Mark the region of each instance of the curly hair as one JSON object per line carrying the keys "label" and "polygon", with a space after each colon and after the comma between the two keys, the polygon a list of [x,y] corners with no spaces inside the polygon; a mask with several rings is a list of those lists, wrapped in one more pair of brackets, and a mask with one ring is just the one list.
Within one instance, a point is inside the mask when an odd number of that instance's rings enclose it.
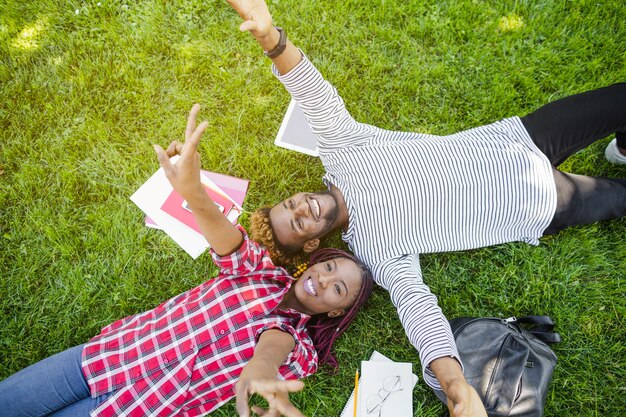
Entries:
{"label": "curly hair", "polygon": [[287,247],[279,242],[274,233],[269,215],[271,207],[262,207],[251,214],[249,233],[251,239],[264,246],[268,251],[273,262],[278,265],[293,265],[301,260],[303,252],[301,248],[293,247]]}

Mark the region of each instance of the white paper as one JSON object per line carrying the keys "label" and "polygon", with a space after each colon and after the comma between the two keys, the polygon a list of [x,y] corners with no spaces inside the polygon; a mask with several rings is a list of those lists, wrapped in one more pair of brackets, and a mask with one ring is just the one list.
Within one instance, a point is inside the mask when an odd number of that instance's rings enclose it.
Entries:
{"label": "white paper", "polygon": [[[362,380],[359,392],[359,412],[361,417],[413,417],[412,400],[412,379],[411,374],[412,364],[401,362],[387,362],[363,361],[361,365],[362,373]],[[371,402],[379,404],[379,409],[367,406]],[[373,410],[368,414],[369,409]]]}
{"label": "white paper", "polygon": [[[173,190],[173,188],[167,179],[163,169],[159,168],[130,198],[133,202],[180,246],[194,259],[201,255],[209,246],[204,236],[186,225],[162,210],[160,208]],[[179,157],[173,157],[170,162],[174,163]]]}
{"label": "white paper", "polygon": [[[354,396],[355,392],[353,390],[340,416],[341,417],[353,417],[354,413]],[[369,360],[369,361],[373,361],[387,363],[393,363],[393,361],[379,352],[374,350]],[[410,388],[411,394],[411,410],[412,408],[412,391],[416,384],[418,380],[418,376],[411,373],[411,384]],[[361,398],[361,390],[363,378],[361,377],[359,380],[359,392],[358,397]],[[360,406],[357,409],[357,417],[367,417],[364,412],[362,415],[360,412]]]}

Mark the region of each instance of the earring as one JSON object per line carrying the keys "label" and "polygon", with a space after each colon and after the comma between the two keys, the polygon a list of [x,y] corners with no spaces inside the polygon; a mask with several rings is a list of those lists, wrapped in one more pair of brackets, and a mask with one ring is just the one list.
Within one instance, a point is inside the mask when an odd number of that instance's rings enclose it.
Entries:
{"label": "earring", "polygon": [[295,271],[292,275],[295,279],[300,278],[300,277],[308,268],[308,263],[305,262],[298,265],[297,266]]}

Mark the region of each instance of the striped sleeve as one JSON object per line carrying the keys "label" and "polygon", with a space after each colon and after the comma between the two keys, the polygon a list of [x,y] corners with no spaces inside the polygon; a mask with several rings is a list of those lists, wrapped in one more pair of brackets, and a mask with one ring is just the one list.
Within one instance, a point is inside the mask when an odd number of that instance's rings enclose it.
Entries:
{"label": "striped sleeve", "polygon": [[339,95],[335,87],[330,84],[307,58],[303,55],[301,62],[288,73],[281,75],[274,65],[272,69],[273,73],[283,84],[302,110],[313,132],[318,137],[320,153],[341,149],[347,146],[356,146],[368,143],[380,129],[370,125],[356,122],[345,107],[343,99]]}
{"label": "striped sleeve", "polygon": [[420,358],[424,380],[430,386],[437,389],[441,389],[439,383],[429,365],[433,360],[443,357],[454,357],[462,365],[449,324],[438,305],[436,296],[430,292],[429,287],[423,283],[418,255],[409,255],[386,260],[371,268],[377,283],[388,290],[392,302],[396,307],[401,322],[410,341],[418,351]]}

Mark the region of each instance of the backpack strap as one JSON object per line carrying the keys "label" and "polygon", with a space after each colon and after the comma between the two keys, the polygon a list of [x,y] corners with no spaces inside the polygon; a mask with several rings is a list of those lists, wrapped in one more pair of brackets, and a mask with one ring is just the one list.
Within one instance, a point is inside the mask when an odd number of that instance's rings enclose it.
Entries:
{"label": "backpack strap", "polygon": [[554,323],[550,316],[527,315],[529,316],[517,317],[517,322],[534,326],[540,326],[547,331],[551,331],[554,327]]}
{"label": "backpack strap", "polygon": [[550,331],[542,331],[532,330],[529,332],[541,340],[545,343],[549,344],[553,344],[561,342],[561,338],[559,333],[554,332]]}
{"label": "backpack strap", "polygon": [[[505,320],[510,323],[526,324],[530,326],[526,330],[545,343],[551,344],[560,342],[561,338],[559,334],[553,331],[555,325],[550,316],[531,315],[518,317],[511,317]],[[463,326],[470,321],[478,320],[478,318],[472,317],[459,317],[449,321],[453,333],[456,333],[456,330]],[[489,320],[500,320],[502,319],[490,318],[483,318]]]}
{"label": "backpack strap", "polygon": [[517,322],[531,325],[528,331],[541,340],[546,343],[559,343],[561,339],[560,335],[553,331],[554,327],[554,323],[550,316],[542,316],[530,315],[517,318]]}

